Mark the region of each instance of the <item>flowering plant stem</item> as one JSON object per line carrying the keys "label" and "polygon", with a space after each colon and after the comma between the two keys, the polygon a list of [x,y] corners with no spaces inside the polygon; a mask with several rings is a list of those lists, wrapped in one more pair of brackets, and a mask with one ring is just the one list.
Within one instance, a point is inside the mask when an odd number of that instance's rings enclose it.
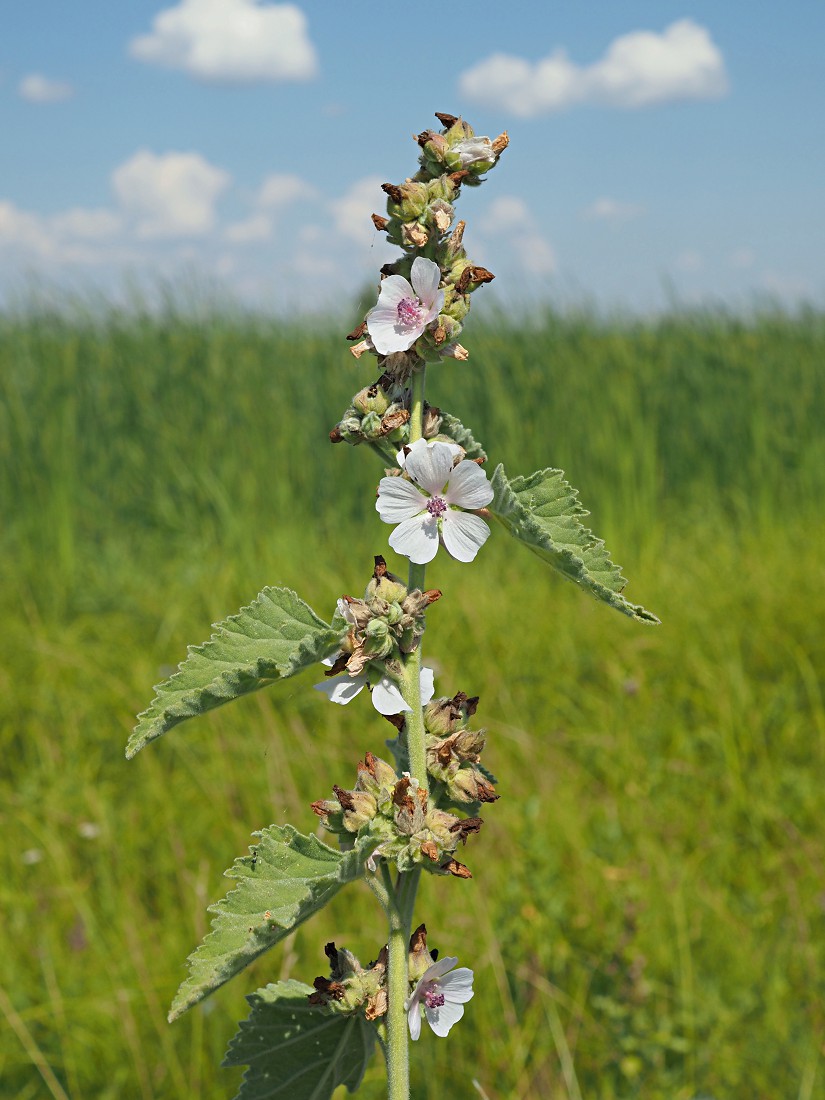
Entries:
{"label": "flowering plant stem", "polygon": [[365,968],[348,948],[325,944],[330,976],[318,975],[310,986],[291,980],[268,984],[248,998],[252,1009],[227,1050],[224,1066],[248,1066],[236,1100],[255,1100],[289,1091],[290,1100],[330,1100],[339,1087],[357,1091],[377,1041],[386,1057],[389,1100],[410,1100],[410,1042],[419,1039],[424,1022],[435,1035],[445,1039],[473,996],[471,970],[429,948],[423,921],[411,932],[419,878],[423,870],[452,882],[473,878],[455,852],[482,827],[481,808],[498,800],[494,778],[480,762],[486,732],[469,725],[480,700],[464,691],[434,699],[433,670],[421,665],[425,612],[442,594],[425,588],[426,565],[442,549],[458,562],[471,563],[491,533],[486,519],[494,518],[518,541],[584,590],[641,622],[656,623],[656,617],[623,598],[624,579],[599,540],[578,521],[586,513],[560,471],[550,467],[510,479],[500,463],[488,480],[485,449],[456,417],[424,402],[426,366],[466,360],[470,354],[458,341],[473,293],[494,275],[470,262],[463,245],[465,222],[454,223],[454,204],[463,185],[478,186],[509,142],[507,136],[477,137],[468,123],[453,115],[437,114],[444,130],[419,133],[419,172],[401,185],[384,184],[388,218],[374,213],[373,222],[403,254],[385,267],[377,304],[349,337],[356,360],[366,353],[377,358],[380,377],[359,391],[328,438],[334,443],[363,444],[385,464],[374,507],[383,522],[394,525],[388,546],[410,560],[408,587],[378,554],[363,598],[341,595],[329,623],[288,588],[267,587],[247,606],[217,625],[209,641],[195,647],[141,715],[127,747],[128,757],[182,721],[322,663],[328,669],[323,683],[314,685],[336,704],[347,704],[362,692],[399,733],[390,746],[395,766],[365,751],[353,789],[333,784],[334,798],[317,799],[310,808],[339,843],[338,850],[290,825],[272,825],[254,833],[255,843],[226,873],[238,885],[213,908],[212,931],[189,959],[190,971],[171,1006],[170,1021],[193,1006],[316,913],[350,882],[366,881],[385,913],[389,933],[374,962]]}
{"label": "flowering plant stem", "polygon": [[[406,1002],[409,990],[408,951],[414,906],[420,872],[399,872],[393,894],[396,903],[389,908],[388,964],[387,979],[388,1005],[387,1032],[388,1100],[409,1100],[409,1039],[406,1010]],[[404,700],[410,708],[405,720],[406,742],[410,775],[427,791],[427,774],[424,721],[420,685],[422,648],[420,644],[406,659],[402,681],[399,686]],[[413,374],[410,417],[410,445],[422,437],[425,378],[424,365]],[[424,590],[426,566],[410,562],[408,589]],[[389,880],[389,871],[385,863],[381,869]]]}

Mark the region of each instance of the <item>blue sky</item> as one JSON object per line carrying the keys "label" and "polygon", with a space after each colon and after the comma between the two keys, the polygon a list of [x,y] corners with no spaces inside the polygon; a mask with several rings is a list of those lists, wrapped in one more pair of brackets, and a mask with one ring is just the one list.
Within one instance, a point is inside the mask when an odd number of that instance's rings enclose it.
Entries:
{"label": "blue sky", "polygon": [[327,308],[352,300],[394,253],[370,225],[369,213],[384,209],[379,184],[415,173],[417,149],[409,135],[435,124],[434,110],[461,113],[483,135],[509,131],[511,145],[483,188],[465,191],[460,204],[469,254],[498,275],[487,294],[503,302],[544,300],[648,311],[673,302],[751,306],[762,297],[821,305],[825,296],[825,64],[825,4],[818,0],[783,3],[548,3],[380,5],[359,0],[275,4],[254,0],[77,0],[31,0],[5,8],[0,51],[0,302],[14,298],[32,277],[73,289],[212,279],[243,300],[282,310]]}

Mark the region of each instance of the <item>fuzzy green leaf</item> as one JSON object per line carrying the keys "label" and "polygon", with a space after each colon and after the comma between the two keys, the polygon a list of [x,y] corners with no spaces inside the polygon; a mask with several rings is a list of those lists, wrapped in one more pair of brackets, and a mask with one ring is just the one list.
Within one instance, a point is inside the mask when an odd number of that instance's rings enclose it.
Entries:
{"label": "fuzzy green leaf", "polygon": [[487,456],[482,446],[474,438],[469,430],[455,417],[448,413],[441,411],[441,419],[440,434],[446,435],[465,450],[467,458],[473,460],[477,459],[486,460]]}
{"label": "fuzzy green leaf", "polygon": [[231,1042],[223,1062],[224,1067],[248,1065],[242,1084],[235,1100],[276,1100],[280,1097],[292,1100],[329,1100],[337,1087],[344,1084],[350,1093],[358,1090],[375,1045],[375,1027],[362,1016],[327,1015],[307,1003],[313,987],[292,980],[268,985],[247,998],[252,1010],[248,1019],[240,1023],[238,1032]]}
{"label": "fuzzy green leaf", "polygon": [[241,881],[225,898],[209,907],[208,911],[215,914],[211,931],[188,959],[190,973],[177,992],[169,1013],[170,1022],[214,991],[319,910],[345,885],[359,877],[368,854],[364,844],[344,853],[327,846],[315,836],[303,836],[291,826],[272,825],[252,835],[259,839],[250,856],[239,857],[224,876]]}
{"label": "fuzzy green leaf", "polygon": [[629,603],[622,594],[626,582],[619,568],[611,560],[603,542],[580,522],[588,514],[579,501],[576,491],[566,482],[562,470],[545,469],[526,477],[507,478],[503,466],[498,465],[490,482],[495,494],[489,510],[513,536],[566,577],[596,597],[625,614],[643,623],[659,623],[658,618],[640,606]]}
{"label": "fuzzy green leaf", "polygon": [[205,644],[188,647],[188,656],[171,677],[154,688],[157,694],[148,709],[138,716],[138,722],[128,742],[126,754],[130,759],[147,744],[179,723],[292,675],[327,656],[338,647],[341,632],[325,622],[290,589],[266,587],[253,602],[238,613],[215,625],[216,631]]}

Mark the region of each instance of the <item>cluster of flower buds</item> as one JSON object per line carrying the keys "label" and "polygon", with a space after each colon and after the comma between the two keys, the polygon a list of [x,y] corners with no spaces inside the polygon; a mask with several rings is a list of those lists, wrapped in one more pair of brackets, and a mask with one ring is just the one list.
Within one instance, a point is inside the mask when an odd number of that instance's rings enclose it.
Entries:
{"label": "cluster of flower buds", "polygon": [[459,692],[452,698],[434,699],[423,708],[426,736],[427,768],[432,781],[431,795],[441,806],[454,804],[466,809],[477,808],[480,803],[494,802],[499,797],[494,788],[495,778],[480,765],[480,756],[486,742],[484,730],[470,730],[469,721],[476,712],[478,699]]}
{"label": "cluster of flower buds", "polygon": [[437,111],[436,116],[442,124],[441,133],[430,130],[420,133],[416,139],[421,149],[419,179],[428,180],[446,173],[465,173],[460,181],[472,186],[481,182],[481,176],[494,167],[498,158],[510,142],[506,131],[492,141],[487,137],[477,137],[470,125],[459,117]]}
{"label": "cluster of flower buds", "polygon": [[425,790],[405,772],[400,778],[389,764],[367,752],[364,762],[359,762],[355,788],[348,791],[334,785],[335,799],[315,801],[311,807],[328,830],[339,835],[343,847],[351,847],[356,839],[368,836],[375,846],[368,865],[374,869],[376,860],[382,858],[395,863],[400,871],[405,872],[420,866],[434,873],[451,874],[460,878],[471,878],[469,870],[454,857],[458,844],[480,829],[482,822],[480,818],[460,818],[435,806]]}
{"label": "cluster of flower buds", "polygon": [[386,974],[387,964],[387,947],[382,948],[377,961],[364,968],[353,954],[345,949],[338,949],[333,941],[325,945],[324,951],[330,962],[330,977],[318,976],[313,983],[315,991],[307,997],[310,1005],[328,1008],[331,1013],[349,1015],[361,1010],[368,1020],[374,1020],[386,1014],[387,1006]]}
{"label": "cluster of flower buds", "polygon": [[341,653],[328,674],[335,675],[345,671],[352,677],[361,675],[369,661],[393,662],[416,649],[424,629],[424,611],[441,597],[441,592],[436,589],[423,592],[418,589],[409,591],[400,578],[388,571],[384,557],[377,555],[373,575],[368,584],[363,599],[345,596],[338,600],[337,608],[348,629],[341,643]]}
{"label": "cluster of flower buds", "polygon": [[[330,433],[330,440],[335,443],[344,442],[354,445],[365,443],[379,444],[385,441],[399,448],[409,441],[410,390],[389,373],[384,373],[379,379],[356,394],[339,422]],[[440,410],[425,403],[423,423],[423,436],[428,439],[434,438],[440,432],[442,421]]]}

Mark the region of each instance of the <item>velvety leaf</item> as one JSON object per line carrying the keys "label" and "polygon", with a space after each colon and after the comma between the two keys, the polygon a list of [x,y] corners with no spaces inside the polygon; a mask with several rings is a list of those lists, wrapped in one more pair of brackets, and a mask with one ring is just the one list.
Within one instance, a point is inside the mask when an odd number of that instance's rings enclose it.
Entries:
{"label": "velvety leaf", "polygon": [[290,589],[266,587],[247,608],[215,625],[215,633],[202,645],[189,647],[187,658],[173,675],[155,688],[157,695],[147,710],[141,713],[127,746],[126,755],[130,759],[147,744],[179,723],[292,675],[327,656],[338,647],[341,632],[325,622]]}
{"label": "velvety leaf", "polygon": [[576,491],[566,482],[562,470],[545,469],[526,477],[508,479],[501,464],[494,472],[491,482],[495,495],[488,511],[516,538],[563,575],[596,597],[625,614],[643,623],[659,623],[658,618],[640,606],[629,603],[622,595],[626,582],[619,568],[612,562],[603,542],[580,522],[588,514],[579,501]]}
{"label": "velvety leaf", "polygon": [[359,877],[368,854],[363,845],[348,852],[332,849],[314,836],[301,835],[291,826],[272,826],[252,835],[259,839],[251,855],[238,858],[224,875],[241,881],[225,898],[209,907],[209,912],[215,914],[211,931],[188,959],[190,973],[176,994],[169,1015],[170,1022],[214,991],[319,910],[347,883]]}
{"label": "velvety leaf", "polygon": [[343,1085],[352,1093],[359,1087],[375,1046],[375,1027],[362,1016],[327,1015],[307,1003],[313,987],[291,980],[268,985],[248,997],[251,1010],[249,1018],[242,1022],[226,1053],[223,1066],[248,1065],[237,1100],[276,1100],[287,1097],[291,1100],[329,1100],[337,1086]]}

